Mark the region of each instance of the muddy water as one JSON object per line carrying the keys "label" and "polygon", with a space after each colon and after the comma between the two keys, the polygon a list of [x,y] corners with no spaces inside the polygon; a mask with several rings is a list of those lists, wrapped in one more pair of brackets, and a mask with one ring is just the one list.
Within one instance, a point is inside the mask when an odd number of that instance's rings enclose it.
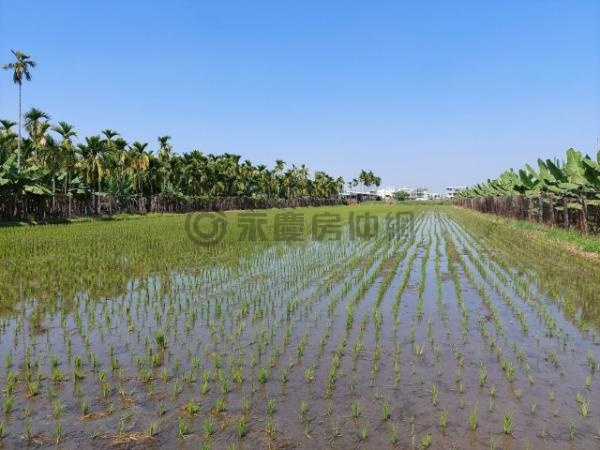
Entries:
{"label": "muddy water", "polygon": [[[264,246],[234,266],[207,262],[188,271],[171,270],[130,278],[123,293],[98,299],[86,289],[53,305],[40,316],[36,298],[24,299],[0,321],[0,360],[3,445],[7,448],[43,447],[76,448],[260,448],[416,448],[591,449],[599,446],[600,404],[595,358],[599,358],[597,319],[583,294],[592,290],[572,288],[552,270],[550,281],[544,271],[552,254],[528,255],[497,236],[491,239],[470,221],[451,214],[427,213],[416,218],[414,234],[388,239]],[[159,331],[166,337],[164,348],[157,339]],[[599,281],[590,276],[590,286]]]}

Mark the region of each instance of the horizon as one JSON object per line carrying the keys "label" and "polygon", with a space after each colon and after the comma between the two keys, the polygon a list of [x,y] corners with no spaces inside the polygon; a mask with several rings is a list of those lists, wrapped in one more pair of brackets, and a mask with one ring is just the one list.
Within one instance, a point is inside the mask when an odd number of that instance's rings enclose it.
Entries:
{"label": "horizon", "polygon": [[[447,185],[471,185],[499,175],[502,170],[536,163],[537,158],[562,158],[567,147],[595,155],[600,128],[600,2],[506,2],[478,6],[464,2],[403,5],[382,1],[378,9],[357,3],[312,4],[263,2],[258,6],[234,2],[222,5],[181,2],[142,10],[133,2],[110,2],[95,6],[64,2],[36,6],[10,5],[13,16],[27,17],[27,21],[11,21],[8,14],[0,14],[1,64],[11,61],[10,48],[28,53],[39,64],[23,87],[23,112],[34,106],[50,114],[52,121],[66,120],[83,135],[93,135],[108,127],[119,131],[126,140],[148,142],[155,151],[157,135],[171,134],[176,154],[196,149],[213,154],[232,153],[272,167],[276,158],[350,180],[362,169],[372,170],[386,186],[427,186],[431,192],[443,193]],[[0,84],[0,118],[16,119],[17,91],[8,72],[4,71]]]}

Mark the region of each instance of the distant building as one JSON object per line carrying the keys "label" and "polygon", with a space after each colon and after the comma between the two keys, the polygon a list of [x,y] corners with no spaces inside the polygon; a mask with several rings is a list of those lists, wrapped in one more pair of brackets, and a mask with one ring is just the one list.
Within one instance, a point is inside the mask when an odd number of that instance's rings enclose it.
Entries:
{"label": "distant building", "polygon": [[429,192],[427,187],[422,186],[414,190],[411,194],[411,199],[418,201],[424,201],[429,200],[430,196]]}
{"label": "distant building", "polygon": [[377,200],[381,200],[382,197],[373,191],[371,192],[345,191],[347,192],[340,193],[337,197],[345,199],[355,202],[370,201]]}
{"label": "distant building", "polygon": [[383,199],[389,198],[393,198],[394,194],[396,190],[394,186],[386,186],[388,187],[381,188],[376,191],[376,194],[379,196]]}
{"label": "distant building", "polygon": [[449,199],[451,199],[455,197],[457,193],[465,189],[467,187],[463,186],[450,186],[446,187],[445,197]]}

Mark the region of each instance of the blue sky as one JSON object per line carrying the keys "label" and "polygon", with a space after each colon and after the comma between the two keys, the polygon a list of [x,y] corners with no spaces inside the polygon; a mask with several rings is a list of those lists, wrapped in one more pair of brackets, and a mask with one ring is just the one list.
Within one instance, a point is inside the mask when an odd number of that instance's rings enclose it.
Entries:
{"label": "blue sky", "polygon": [[[0,0],[0,62],[9,62],[11,47],[30,53],[38,63],[31,82],[24,85],[24,109],[34,105],[48,112],[54,119],[72,122],[82,134],[96,134],[103,128],[117,129],[126,139],[147,141],[155,145],[157,135],[172,134],[176,151],[230,152],[269,165],[277,158],[351,178],[361,169],[371,169],[389,185],[426,185],[438,191],[448,184],[471,184],[541,157],[561,156],[569,146],[594,154],[600,131],[600,1],[372,1],[177,1],[15,1]],[[16,90],[7,71],[0,74],[0,117],[16,120]]]}

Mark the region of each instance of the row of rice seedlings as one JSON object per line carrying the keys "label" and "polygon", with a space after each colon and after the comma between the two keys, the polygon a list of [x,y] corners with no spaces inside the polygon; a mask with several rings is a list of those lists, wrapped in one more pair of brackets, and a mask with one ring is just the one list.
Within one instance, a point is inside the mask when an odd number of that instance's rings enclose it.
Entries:
{"label": "row of rice seedlings", "polygon": [[[511,267],[499,257],[499,253],[502,253],[503,249],[494,249],[494,251],[481,239],[476,237],[461,228],[461,235],[465,238],[469,238],[471,246],[476,246],[486,253],[493,257],[482,260],[488,268],[504,286],[506,290],[502,294],[506,301],[511,301],[513,296],[508,290],[510,288],[531,308],[535,309],[539,318],[543,323],[547,330],[547,336],[551,337],[560,335],[561,331],[555,320],[555,314],[551,312],[546,303],[542,301],[538,294],[536,296],[532,288],[534,281],[527,276],[527,272],[511,273]],[[523,324],[524,332],[528,327],[525,321]],[[493,283],[493,287],[498,290],[499,286]],[[459,227],[455,222],[452,226]]]}
{"label": "row of rice seedlings", "polygon": [[[507,305],[512,310],[516,317],[521,323],[521,329],[525,334],[527,331],[527,323],[523,311],[515,305],[510,296],[507,292],[502,290],[499,285],[490,280],[488,273],[482,268],[481,264],[477,267],[480,268],[480,274],[502,297]],[[531,385],[534,382],[529,370],[529,366],[525,363],[524,352],[518,349],[516,342],[514,346],[519,362],[523,363],[526,373]],[[478,264],[473,255],[468,249],[465,252],[476,266]],[[490,341],[492,346],[494,341]],[[486,334],[484,337],[488,337]]]}
{"label": "row of rice seedlings", "polygon": [[[353,358],[353,372],[356,368],[355,362],[363,347],[363,337],[369,323],[373,320],[375,330],[374,334],[380,336],[382,323],[382,316],[378,308],[393,278],[395,278],[398,264],[405,259],[408,249],[412,247],[412,242],[404,242],[402,247],[394,247],[382,261],[377,266],[376,272],[385,267],[389,269],[384,272],[382,283],[375,294],[370,314],[366,311],[361,320],[358,329],[358,335],[354,345]],[[361,416],[358,392],[356,389],[356,375],[351,375],[350,387],[355,399],[353,403],[353,408],[354,424],[362,441],[367,439],[367,427],[366,423],[359,420]],[[372,376],[370,385],[375,386],[373,375],[377,372],[377,353],[381,347],[380,338],[375,337],[375,347],[373,360],[373,364],[371,370]],[[332,367],[340,367],[341,357],[339,360],[337,355],[344,355],[340,352],[334,355]],[[347,337],[343,337],[340,347],[338,345],[338,352],[342,348],[343,344]],[[326,392],[326,397],[330,397],[331,393],[328,388]],[[328,414],[331,414],[332,411],[328,405]],[[380,398],[376,391],[376,401]],[[334,425],[333,433],[335,437],[336,434]],[[351,329],[347,329],[347,335]],[[372,280],[367,280],[372,284]],[[335,372],[330,371],[330,375]],[[389,403],[386,408],[390,408]],[[354,301],[357,296],[353,297]]]}
{"label": "row of rice seedlings", "polygon": [[[556,332],[556,328],[553,324],[554,320],[547,321],[541,325],[546,326],[548,333],[547,335],[550,337]],[[508,377],[513,372],[510,361],[502,360],[501,363],[505,370]],[[556,367],[560,367],[556,356],[556,352],[552,349],[550,349],[548,360],[552,362],[553,360]],[[518,349],[518,345],[514,342],[513,345],[518,356],[518,360],[521,362],[524,361],[523,355],[522,351]],[[536,415],[538,408],[537,402],[532,402],[529,409],[531,415]],[[554,391],[550,389],[548,396],[551,402],[554,400],[555,396]],[[584,402],[582,408],[584,412],[588,409],[589,403]],[[519,399],[521,394],[520,388],[515,390],[515,394]],[[505,281],[507,276],[504,276],[504,281],[501,275],[498,279],[502,281],[505,286],[508,287]],[[586,380],[586,385],[591,385],[591,378]],[[527,372],[529,371],[529,367],[526,363],[524,366]],[[554,413],[554,417],[558,417],[557,409]],[[531,384],[533,382],[531,377],[532,376],[528,375]],[[527,280],[526,284],[527,283],[532,283],[532,280]],[[544,316],[543,314],[539,314],[540,318]],[[586,416],[580,411],[581,415],[584,417]],[[592,362],[591,366],[596,366]],[[528,289],[532,289],[530,285]],[[455,228],[458,225],[454,224]],[[549,322],[550,326],[547,326]],[[538,311],[540,310],[538,307]],[[539,338],[538,341],[539,344]]]}
{"label": "row of rice seedlings", "polygon": [[[560,370],[561,377],[564,372],[558,360],[556,352],[554,349],[550,349],[547,359],[551,362],[553,366]],[[588,386],[591,384],[591,377],[587,376],[585,385]],[[532,376],[528,372],[528,377],[530,381],[530,384],[532,384],[533,380]],[[547,336],[552,336],[552,330],[548,331]],[[550,398],[555,397],[551,390]],[[525,365],[526,370],[530,369]],[[553,319],[551,323],[554,323]],[[555,411],[555,417],[557,414]],[[538,408],[533,408],[534,410]],[[566,346],[566,340],[565,343]]]}
{"label": "row of rice seedlings", "polygon": [[[162,347],[166,347],[165,343],[164,336],[160,335],[158,335],[156,339],[157,343],[158,344]],[[79,363],[78,365],[80,365]]]}
{"label": "row of rice seedlings", "polygon": [[[579,256],[567,252],[558,244],[549,239],[536,238],[514,230],[503,224],[495,224],[496,232],[488,235],[488,239],[519,272],[529,278],[532,286],[543,286],[544,292],[583,333],[591,334],[590,326],[597,314],[583,316],[577,313],[584,306],[587,310],[595,304],[591,300],[597,297],[598,287],[594,276],[595,266],[594,262],[589,260],[584,264],[580,264]],[[474,215],[462,213],[453,215],[458,220],[467,225],[470,230],[480,235],[485,233],[484,228],[489,227],[488,219]],[[560,258],[552,258],[558,253],[562,254]]]}

